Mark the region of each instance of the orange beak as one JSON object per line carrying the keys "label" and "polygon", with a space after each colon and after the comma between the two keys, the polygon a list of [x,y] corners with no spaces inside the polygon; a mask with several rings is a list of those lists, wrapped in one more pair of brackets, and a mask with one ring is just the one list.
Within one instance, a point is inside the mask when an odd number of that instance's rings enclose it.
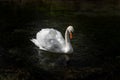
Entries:
{"label": "orange beak", "polygon": [[70,33],[70,39],[72,39],[73,38],[72,33],[71,31]]}

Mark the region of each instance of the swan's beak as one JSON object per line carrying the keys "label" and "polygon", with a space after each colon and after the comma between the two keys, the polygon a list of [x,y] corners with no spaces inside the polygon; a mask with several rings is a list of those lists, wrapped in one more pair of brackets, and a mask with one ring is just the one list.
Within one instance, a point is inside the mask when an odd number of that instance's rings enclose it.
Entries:
{"label": "swan's beak", "polygon": [[72,39],[73,38],[72,33],[71,31],[70,33],[70,39]]}

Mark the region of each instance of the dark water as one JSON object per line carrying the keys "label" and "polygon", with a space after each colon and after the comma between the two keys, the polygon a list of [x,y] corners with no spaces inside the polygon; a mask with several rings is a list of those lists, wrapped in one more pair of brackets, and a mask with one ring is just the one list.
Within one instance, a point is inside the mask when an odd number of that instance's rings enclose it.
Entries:
{"label": "dark water", "polygon": [[[43,22],[38,22],[34,23],[37,27],[33,28],[35,29],[35,33],[41,29],[42,28],[47,28],[45,27],[51,28],[51,27],[56,29],[63,33],[63,36],[65,30],[68,25],[73,25],[75,29],[74,36],[73,40],[71,41],[74,49],[74,53],[69,57],[71,58],[70,65],[74,67],[77,67],[96,66],[104,64],[106,62],[107,64],[107,61],[111,63],[113,61],[118,57],[119,57],[119,50],[118,46],[120,42],[119,41],[119,23],[118,16],[93,16],[81,15],[74,18],[68,17],[70,18],[65,19],[61,17],[64,20],[59,19],[55,20],[56,19],[49,19],[41,21]],[[34,32],[33,31],[33,36],[35,36]]]}
{"label": "dark water", "polygon": [[[119,29],[120,23],[120,16],[116,15],[106,15],[86,14],[81,14],[78,12],[73,12],[69,11],[63,15],[59,13],[59,15],[57,14],[53,16],[52,14],[44,14],[44,12],[41,13],[30,10],[26,9],[21,9],[15,12],[15,14],[14,14],[8,10],[12,10],[5,7],[5,11],[4,9],[1,14],[0,25],[0,62],[1,72],[3,68],[3,75],[7,72],[9,78],[10,72],[5,70],[7,69],[11,69],[10,73],[11,72],[13,68],[13,72],[11,74],[18,78],[15,71],[17,68],[17,74],[21,74],[23,78],[27,78],[30,77],[34,79],[40,78],[46,80],[49,78],[52,80],[55,79],[59,80],[63,78],[62,77],[66,78],[65,80],[69,79],[73,80],[80,79],[85,80],[94,79],[101,79],[106,80],[104,79],[110,80],[110,78],[113,79],[119,78],[117,72],[119,71],[120,57],[119,52],[120,52],[119,48],[120,42],[120,27]],[[42,57],[39,50],[30,40],[31,38],[35,38],[36,34],[40,29],[47,28],[53,28],[59,30],[63,35],[64,36],[65,29],[70,25],[74,26],[75,30],[73,34],[73,38],[71,41],[74,50],[73,54],[70,54],[66,56],[69,57],[69,61],[66,61],[65,58],[64,54],[54,54],[47,52],[43,52],[42,50]],[[19,68],[20,70],[22,73],[19,72]],[[40,60],[44,60],[43,62]],[[45,77],[47,76],[48,78]]]}

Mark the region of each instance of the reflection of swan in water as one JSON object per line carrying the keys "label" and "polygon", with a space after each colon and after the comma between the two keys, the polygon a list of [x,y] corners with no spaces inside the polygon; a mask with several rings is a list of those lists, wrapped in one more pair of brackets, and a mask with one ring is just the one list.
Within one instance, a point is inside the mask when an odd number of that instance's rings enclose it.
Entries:
{"label": "reflection of swan in water", "polygon": [[51,29],[48,28],[40,30],[36,35],[36,39],[31,39],[32,42],[38,47],[39,47],[39,49],[55,53],[72,53],[73,51],[73,49],[70,42],[70,39],[72,39],[72,33],[74,30],[73,26],[68,26],[67,30],[66,28],[65,36],[65,40],[62,35],[62,34],[58,31],[54,29],[50,28]]}

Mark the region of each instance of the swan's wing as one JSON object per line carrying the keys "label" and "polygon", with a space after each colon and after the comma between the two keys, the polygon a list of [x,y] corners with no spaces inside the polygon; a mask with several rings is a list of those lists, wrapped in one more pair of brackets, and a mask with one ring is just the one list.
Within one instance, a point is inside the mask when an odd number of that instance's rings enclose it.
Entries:
{"label": "swan's wing", "polygon": [[42,29],[42,30],[38,32],[36,36],[37,40],[39,43],[40,47],[44,48],[46,50],[56,52],[56,51],[60,51],[61,49],[62,48],[63,48],[65,41],[60,32],[54,29]]}
{"label": "swan's wing", "polygon": [[57,34],[56,37],[58,41],[59,41],[62,46],[66,45],[65,44],[65,41],[61,33],[60,32],[56,30]]}

